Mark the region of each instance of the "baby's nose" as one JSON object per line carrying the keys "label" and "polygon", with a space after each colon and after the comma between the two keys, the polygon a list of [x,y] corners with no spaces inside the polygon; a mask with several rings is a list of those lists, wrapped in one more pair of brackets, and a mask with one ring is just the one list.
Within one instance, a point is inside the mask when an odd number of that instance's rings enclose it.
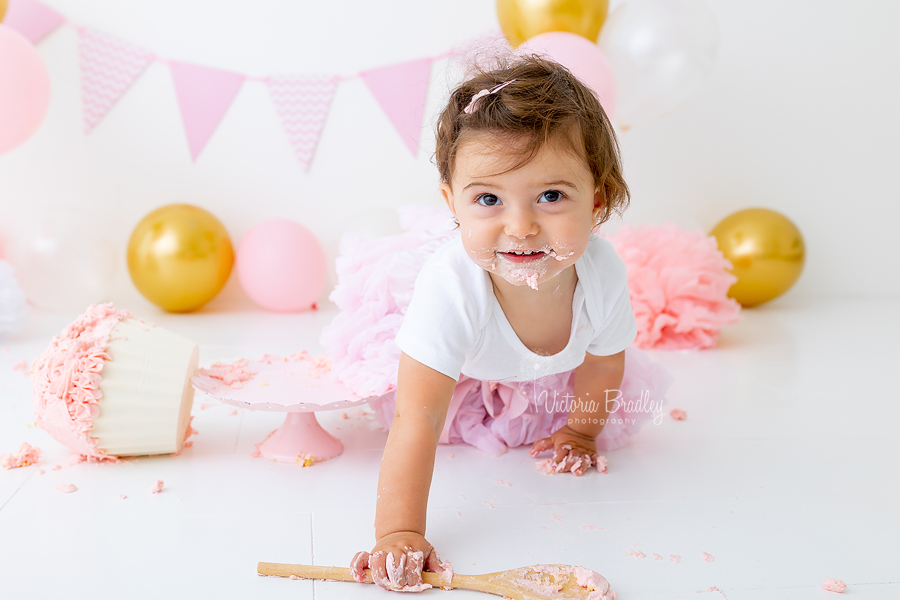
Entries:
{"label": "baby's nose", "polygon": [[514,210],[509,212],[505,225],[505,235],[519,239],[523,239],[537,234],[539,229],[539,225],[533,212],[529,210],[524,209],[520,210]]}

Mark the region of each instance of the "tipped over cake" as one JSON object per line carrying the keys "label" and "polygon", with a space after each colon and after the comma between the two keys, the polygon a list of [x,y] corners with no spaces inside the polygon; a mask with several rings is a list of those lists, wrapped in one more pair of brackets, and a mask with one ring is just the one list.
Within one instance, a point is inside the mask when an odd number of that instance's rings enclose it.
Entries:
{"label": "tipped over cake", "polygon": [[137,318],[126,311],[118,311],[109,303],[92,306],[52,340],[49,347],[32,364],[33,401],[38,425],[71,450],[92,460],[109,460],[122,456],[175,453],[182,448],[188,431],[193,394],[190,379],[197,367],[199,350],[194,342]]}

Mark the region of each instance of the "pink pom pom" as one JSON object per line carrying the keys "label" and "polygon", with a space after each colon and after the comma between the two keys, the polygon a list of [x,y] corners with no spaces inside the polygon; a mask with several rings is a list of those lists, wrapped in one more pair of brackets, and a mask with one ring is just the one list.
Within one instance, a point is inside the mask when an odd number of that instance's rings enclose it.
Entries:
{"label": "pink pom pom", "polygon": [[736,278],[729,272],[731,265],[718,249],[715,238],[696,231],[685,231],[669,224],[662,226],[648,225],[632,228],[623,225],[616,234],[606,236],[626,265],[630,297],[638,331],[634,346],[645,349],[697,349],[715,347],[721,327],[737,321],[741,305],[726,295]]}

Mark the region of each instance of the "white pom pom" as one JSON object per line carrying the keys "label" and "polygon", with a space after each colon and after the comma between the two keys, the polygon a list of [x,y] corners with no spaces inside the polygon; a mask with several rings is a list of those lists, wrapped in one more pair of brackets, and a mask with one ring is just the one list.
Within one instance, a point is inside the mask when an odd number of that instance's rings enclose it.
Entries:
{"label": "white pom pom", "polygon": [[15,277],[13,268],[5,260],[0,260],[0,336],[21,330],[28,314],[28,310],[26,297]]}

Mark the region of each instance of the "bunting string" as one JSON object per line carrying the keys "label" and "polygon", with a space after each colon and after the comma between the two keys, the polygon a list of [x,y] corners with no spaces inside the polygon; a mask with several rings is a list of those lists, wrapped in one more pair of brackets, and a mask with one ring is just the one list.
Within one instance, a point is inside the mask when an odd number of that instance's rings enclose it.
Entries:
{"label": "bunting string", "polygon": [[499,30],[437,55],[371,69],[349,76],[333,74],[253,76],[159,57],[149,50],[95,29],[71,23],[61,14],[37,0],[11,0],[3,23],[36,44],[63,24],[73,26],[78,34],[79,65],[81,73],[83,128],[86,135],[95,129],[153,62],[169,65],[191,158],[196,161],[220,124],[245,81],[259,82],[268,86],[269,96],[300,167],[308,172],[339,82],[360,77],[406,146],[416,157],[433,61],[463,53],[475,45],[506,43]]}

